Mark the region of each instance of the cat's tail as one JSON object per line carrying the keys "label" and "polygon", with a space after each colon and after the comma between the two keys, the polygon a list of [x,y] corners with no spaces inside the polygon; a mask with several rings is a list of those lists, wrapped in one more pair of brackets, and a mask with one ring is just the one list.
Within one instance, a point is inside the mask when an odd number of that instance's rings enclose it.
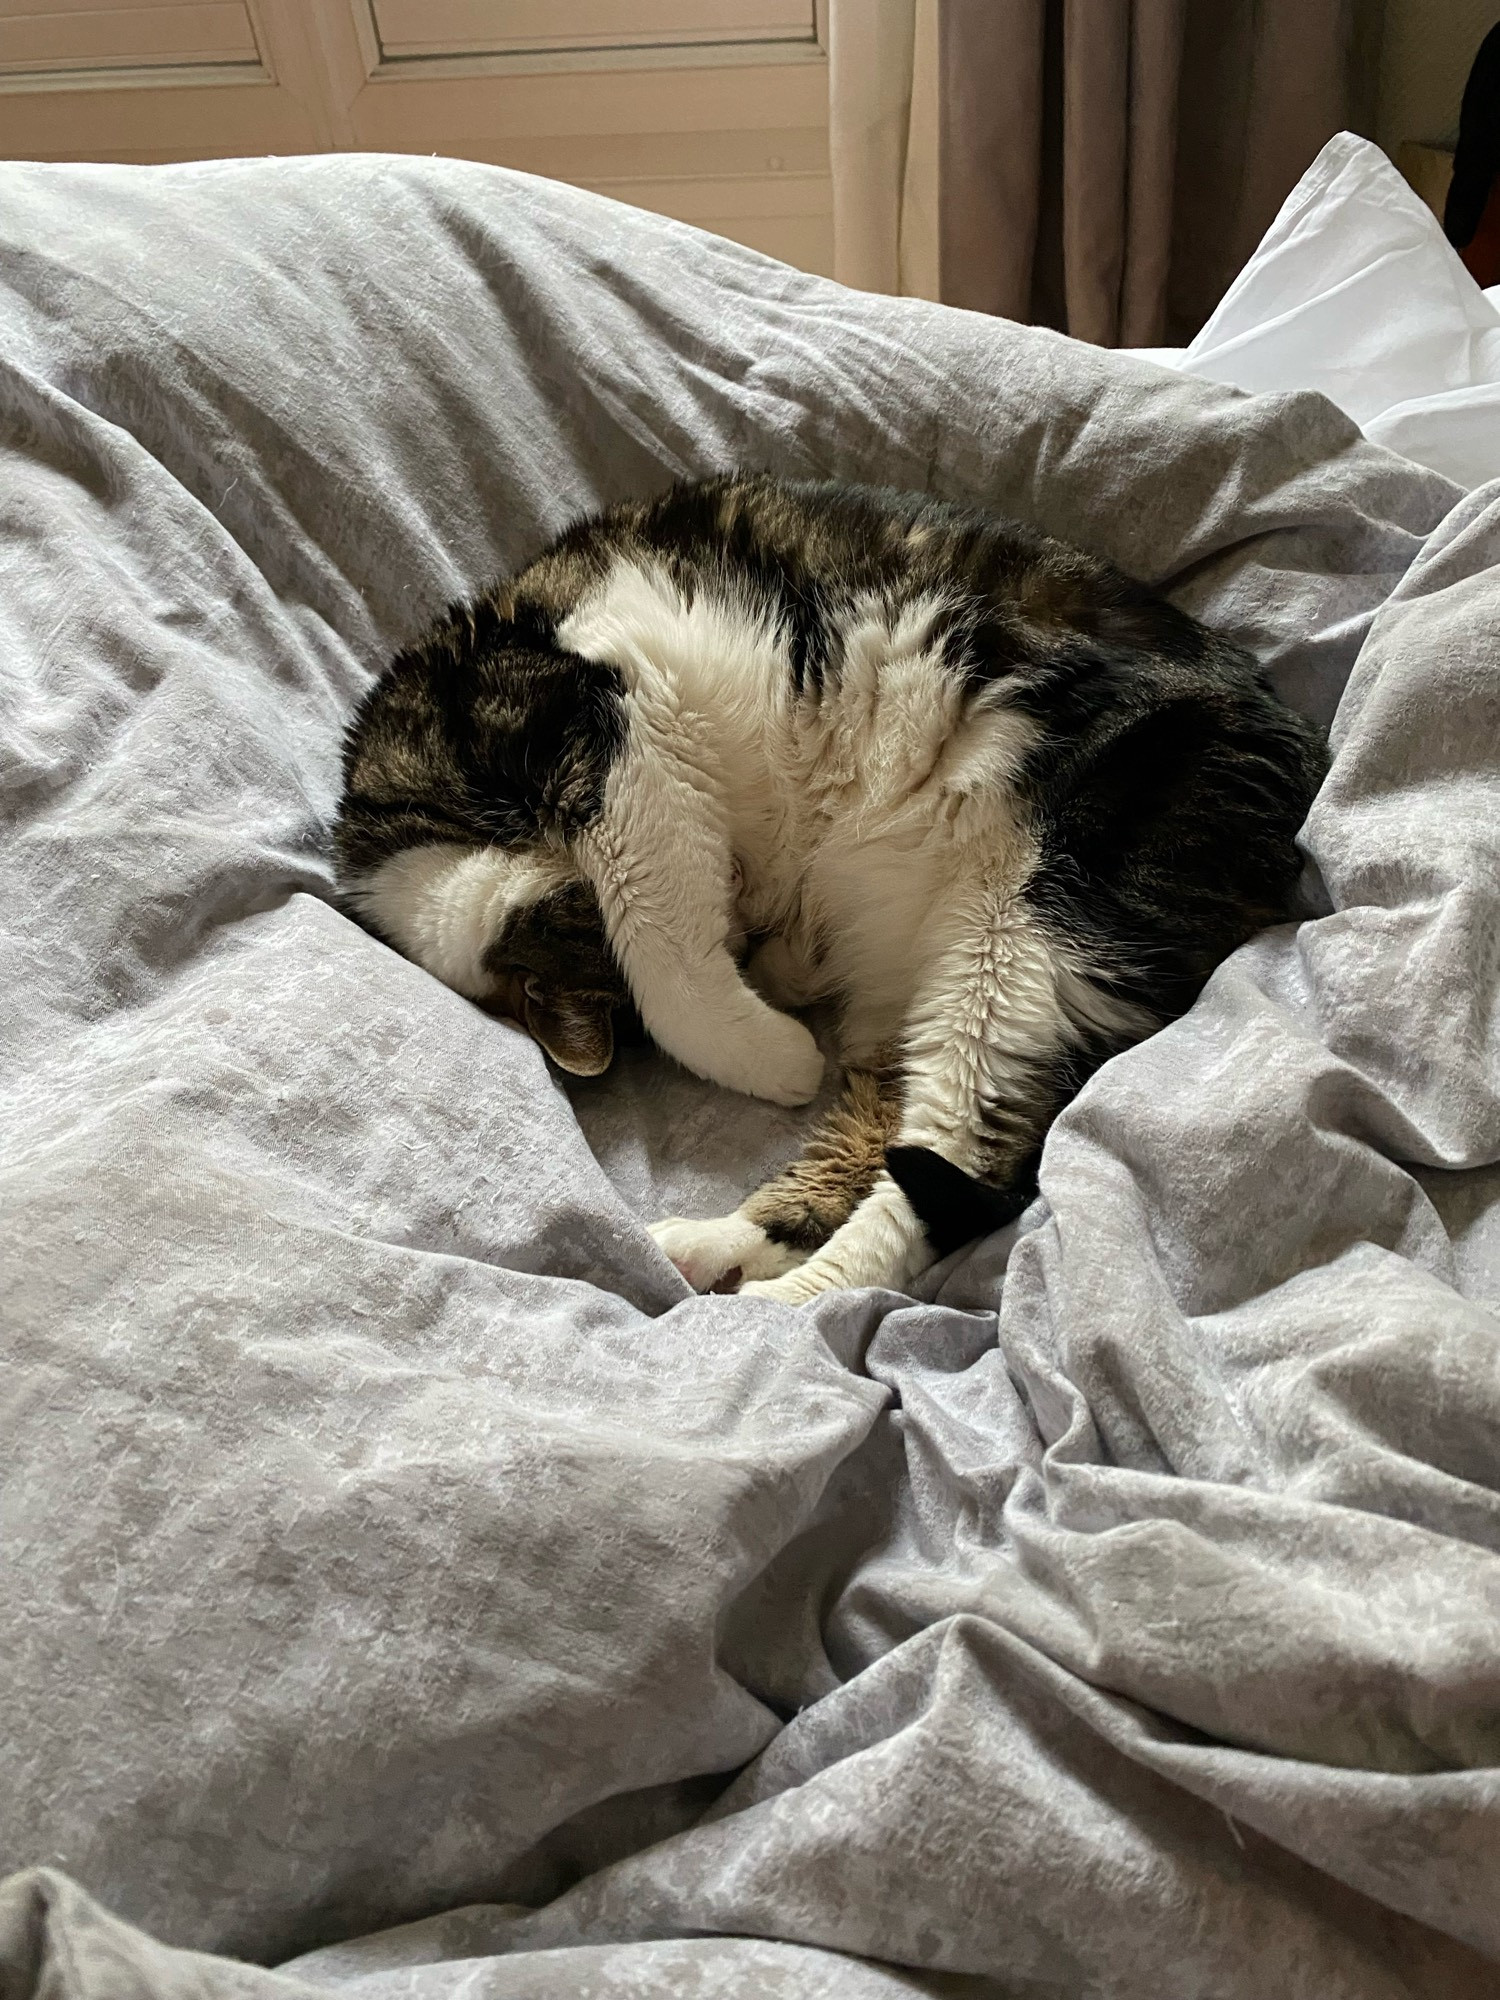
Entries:
{"label": "cat's tail", "polygon": [[1017,1180],[1004,1187],[993,1187],[971,1176],[939,1154],[924,1147],[896,1145],[885,1149],[885,1166],[922,1223],[936,1256],[941,1259],[971,1240],[997,1231],[1020,1215],[1037,1192],[1034,1164]]}

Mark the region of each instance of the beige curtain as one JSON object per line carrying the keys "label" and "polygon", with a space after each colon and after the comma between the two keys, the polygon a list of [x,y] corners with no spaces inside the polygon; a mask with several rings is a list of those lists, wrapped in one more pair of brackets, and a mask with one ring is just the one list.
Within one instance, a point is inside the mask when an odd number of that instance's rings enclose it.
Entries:
{"label": "beige curtain", "polygon": [[834,208],[835,276],[859,289],[938,297],[938,141],[937,34],[938,0],[829,0],[830,90],[830,146]]}
{"label": "beige curtain", "polygon": [[1215,303],[1323,142],[1348,120],[1355,0],[830,0],[830,122],[837,276],[861,288],[916,293],[972,308],[1052,324],[1102,344],[1147,345],[1189,337]]}

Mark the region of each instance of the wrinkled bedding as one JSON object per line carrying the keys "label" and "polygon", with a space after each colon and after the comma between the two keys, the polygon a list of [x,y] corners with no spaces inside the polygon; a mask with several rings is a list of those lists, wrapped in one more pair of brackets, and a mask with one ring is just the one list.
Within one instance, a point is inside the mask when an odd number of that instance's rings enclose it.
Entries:
{"label": "wrinkled bedding", "polygon": [[1354,419],[1367,437],[1452,479],[1466,491],[1500,478],[1500,286],[1482,292],[1445,236],[1437,218],[1375,144],[1345,131],[1327,143],[1292,192],[1253,254],[1188,348],[1138,350],[1162,364],[1252,392],[1317,389]]}
{"label": "wrinkled bedding", "polygon": [[[0,167],[0,1874],[0,1992],[9,2000],[767,1995],[1219,1996],[1232,2000],[1490,1996],[1500,1950],[1500,1076],[1500,486],[1471,493],[1372,444],[1317,395],[1246,396],[1024,327],[842,290],[683,227],[551,184],[456,162],[363,157],[164,169]],[[642,1227],[660,1212],[718,1211],[794,1148],[801,1116],[726,1096],[640,1051],[569,1095],[532,1045],[377,945],[332,907],[326,837],[345,717],[393,645],[591,504],[730,464],[868,478],[984,500],[1099,548],[1258,650],[1285,695],[1334,728],[1335,765],[1306,831],[1316,919],[1262,937],[1220,970],[1189,1017],[1101,1072],[1055,1128],[1033,1211],[900,1296],[842,1293],[803,1311],[688,1293]]]}

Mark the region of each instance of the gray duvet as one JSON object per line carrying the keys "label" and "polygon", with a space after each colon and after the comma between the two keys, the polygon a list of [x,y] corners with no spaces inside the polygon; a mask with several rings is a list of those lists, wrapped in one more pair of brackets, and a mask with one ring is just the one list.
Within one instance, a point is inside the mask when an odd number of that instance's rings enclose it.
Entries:
{"label": "gray duvet", "polygon": [[[1500,1986],[1500,488],[1469,495],[1372,446],[1317,396],[1248,398],[1011,324],[843,291],[687,229],[549,184],[451,162],[351,158],[156,169],[0,169],[0,1225],[0,1934],[3,2000],[243,2000],[912,1995],[1468,2000]],[[721,1094],[641,1052],[568,1095],[533,1046],[374,943],[331,907],[326,834],[349,707],[393,646],[592,503],[731,464],[860,477],[981,499],[1100,548],[1256,648],[1287,695],[1333,727],[1337,759],[1306,836],[1323,918],[1265,936],[1224,966],[1189,1017],[1101,1072],[1053,1131],[1034,1211],[901,1296],[834,1294],[805,1312],[689,1294],[642,1228],[658,1213],[718,1211],[795,1147],[799,1116]]]}

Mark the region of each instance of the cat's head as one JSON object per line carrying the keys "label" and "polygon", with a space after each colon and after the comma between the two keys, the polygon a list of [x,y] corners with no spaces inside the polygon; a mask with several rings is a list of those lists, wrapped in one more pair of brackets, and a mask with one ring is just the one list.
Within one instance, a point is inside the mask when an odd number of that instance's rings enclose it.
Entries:
{"label": "cat's head", "polygon": [[345,747],[344,792],[333,834],[340,892],[349,908],[385,941],[483,1008],[520,1023],[564,1070],[583,1077],[601,1074],[613,1058],[616,1015],[631,1002],[595,896],[570,859],[568,834],[597,804],[615,724],[606,673],[578,660],[576,675],[560,674],[557,654],[539,657],[505,627],[479,632],[475,613],[450,620],[425,646],[399,658],[373,689],[352,724]]}
{"label": "cat's head", "polygon": [[594,890],[575,875],[566,855],[538,847],[488,848],[444,842],[407,846],[341,883],[346,901],[368,926],[403,954],[488,1011],[522,1025],[564,1071],[580,1076],[600,1075],[613,1059],[616,1015],[631,999],[608,942]]}

